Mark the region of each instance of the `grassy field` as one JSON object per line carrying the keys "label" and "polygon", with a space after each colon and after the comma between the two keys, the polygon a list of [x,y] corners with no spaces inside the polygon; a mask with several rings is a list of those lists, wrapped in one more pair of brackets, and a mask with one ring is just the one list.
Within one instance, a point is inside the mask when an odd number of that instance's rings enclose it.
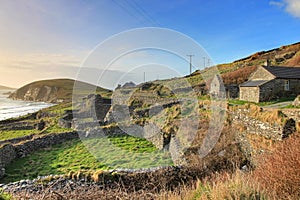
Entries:
{"label": "grassy field", "polygon": [[[22,158],[16,160],[6,167],[6,176],[0,182],[6,183],[23,179],[32,179],[38,176],[53,174],[67,174],[72,171],[75,172],[80,170],[87,171],[102,170],[116,168],[125,168],[134,166],[136,168],[150,167],[173,164],[168,154],[159,151],[149,142],[143,139],[129,136],[124,137],[102,138],[94,139],[90,139],[83,142],[79,139],[73,140],[57,145],[37,151],[26,157]],[[94,157],[90,152],[89,144],[94,146],[92,147],[97,147],[93,154],[97,157]],[[110,146],[104,147],[109,144]]]}
{"label": "grassy field", "polygon": [[[40,112],[45,114],[49,117],[44,117],[42,118],[45,123],[46,121],[46,126],[44,130],[40,131],[35,129],[27,130],[9,130],[1,131],[0,129],[0,141],[21,137],[34,134],[60,133],[70,131],[72,131],[72,129],[62,128],[57,125],[58,123],[59,118],[64,114],[65,110],[71,110],[72,108],[72,104],[70,103],[63,103],[43,109],[37,114],[38,116]],[[23,122],[27,122],[30,124],[36,124],[40,121],[37,119],[26,119],[31,115],[26,115],[28,116],[24,116],[13,119],[16,121]]]}
{"label": "grassy field", "polygon": [[34,130],[11,130],[9,131],[0,131],[0,141],[16,138],[25,136],[33,134],[36,134],[40,131]]}

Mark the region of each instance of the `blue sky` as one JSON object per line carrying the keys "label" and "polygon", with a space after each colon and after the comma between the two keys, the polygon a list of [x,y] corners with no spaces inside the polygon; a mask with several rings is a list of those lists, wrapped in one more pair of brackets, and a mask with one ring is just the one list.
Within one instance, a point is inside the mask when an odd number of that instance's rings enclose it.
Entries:
{"label": "blue sky", "polygon": [[[6,85],[14,87],[19,87],[34,80],[62,77],[75,78],[79,68],[84,60],[97,45],[113,35],[133,28],[152,27],[158,27],[171,29],[189,36],[201,45],[208,53],[215,64],[230,62],[249,55],[255,52],[274,48],[300,41],[300,0],[210,0],[175,0],[171,1],[151,0],[46,0],[1,0],[0,5],[0,85]],[[188,71],[185,66],[178,70],[179,74],[186,75]]]}

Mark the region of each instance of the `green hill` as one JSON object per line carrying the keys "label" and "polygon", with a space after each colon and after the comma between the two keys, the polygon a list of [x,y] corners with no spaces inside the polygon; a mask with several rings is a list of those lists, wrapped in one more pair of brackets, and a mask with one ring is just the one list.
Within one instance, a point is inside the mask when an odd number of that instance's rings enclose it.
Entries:
{"label": "green hill", "polygon": [[[26,85],[18,89],[8,97],[17,100],[38,101],[55,103],[64,102],[70,102],[72,99],[73,87],[76,80],[68,79],[54,79],[50,80],[43,80],[34,82]],[[82,93],[89,92],[88,88],[94,87],[93,85],[86,83],[76,81],[76,85],[82,88]],[[97,93],[104,97],[108,97],[112,94],[110,90],[99,87],[97,87]]]}

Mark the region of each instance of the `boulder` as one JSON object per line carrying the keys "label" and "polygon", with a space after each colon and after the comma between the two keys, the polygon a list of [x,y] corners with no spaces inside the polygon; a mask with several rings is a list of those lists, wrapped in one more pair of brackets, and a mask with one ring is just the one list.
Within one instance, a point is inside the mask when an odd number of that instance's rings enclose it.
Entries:
{"label": "boulder", "polygon": [[295,99],[292,104],[294,106],[300,106],[300,95],[298,95]]}

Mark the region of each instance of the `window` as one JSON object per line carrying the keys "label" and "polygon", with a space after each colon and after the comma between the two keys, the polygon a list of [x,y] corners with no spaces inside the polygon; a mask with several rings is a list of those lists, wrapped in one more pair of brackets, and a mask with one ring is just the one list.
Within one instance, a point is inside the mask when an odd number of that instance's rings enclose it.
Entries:
{"label": "window", "polygon": [[284,83],[284,89],[285,91],[289,91],[290,87],[290,83],[289,80],[285,80]]}

